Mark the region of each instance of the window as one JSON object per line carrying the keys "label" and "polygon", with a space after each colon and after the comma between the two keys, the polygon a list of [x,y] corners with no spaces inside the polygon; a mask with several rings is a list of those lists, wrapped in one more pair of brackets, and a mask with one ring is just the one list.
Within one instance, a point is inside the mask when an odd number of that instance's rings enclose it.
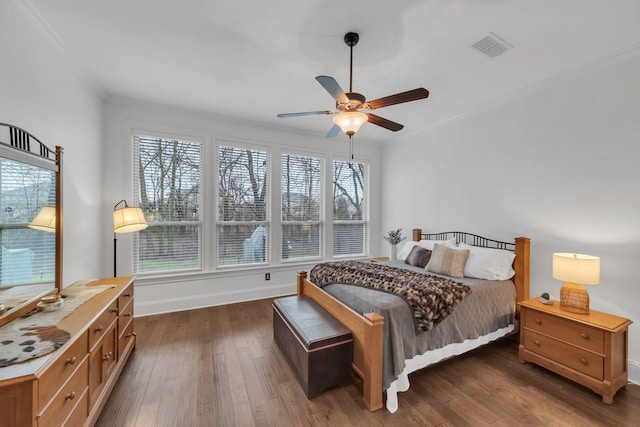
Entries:
{"label": "window", "polygon": [[361,163],[352,163],[345,161],[333,161],[333,250],[334,256],[362,255],[367,253],[367,233],[368,227],[366,207],[366,165]]}
{"label": "window", "polygon": [[201,149],[200,143],[147,136],[134,136],[134,193],[150,227],[138,232],[134,242],[133,272],[151,272],[201,269],[200,177]]}
{"label": "window", "polygon": [[288,154],[282,154],[282,260],[289,259],[316,257],[323,256],[322,235],[322,225],[321,221],[322,213],[322,196],[321,175],[322,159]]}
{"label": "window", "polygon": [[216,266],[264,263],[269,262],[269,228],[268,213],[269,187],[267,178],[269,173],[269,154],[265,151],[221,145],[217,147],[217,187],[217,219],[216,223],[217,237]]}

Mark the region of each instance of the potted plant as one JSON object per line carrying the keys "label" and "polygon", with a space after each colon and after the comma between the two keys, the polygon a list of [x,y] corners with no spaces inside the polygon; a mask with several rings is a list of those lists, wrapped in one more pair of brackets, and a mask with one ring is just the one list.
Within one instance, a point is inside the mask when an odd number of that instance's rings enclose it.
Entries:
{"label": "potted plant", "polygon": [[385,235],[383,237],[386,241],[390,243],[391,247],[390,248],[390,259],[395,261],[397,252],[397,244],[398,244],[405,240],[406,237],[402,235],[402,228],[397,228],[399,229],[391,230]]}

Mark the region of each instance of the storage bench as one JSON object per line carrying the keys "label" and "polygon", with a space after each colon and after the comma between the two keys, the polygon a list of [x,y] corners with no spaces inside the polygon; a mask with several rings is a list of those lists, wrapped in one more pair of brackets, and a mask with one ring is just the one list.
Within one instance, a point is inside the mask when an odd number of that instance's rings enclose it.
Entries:
{"label": "storage bench", "polygon": [[311,299],[305,296],[292,296],[273,300],[273,319],[274,339],[293,369],[307,397],[311,398],[318,395],[328,387],[347,385],[351,383],[351,368],[353,353],[353,340],[351,331]]}

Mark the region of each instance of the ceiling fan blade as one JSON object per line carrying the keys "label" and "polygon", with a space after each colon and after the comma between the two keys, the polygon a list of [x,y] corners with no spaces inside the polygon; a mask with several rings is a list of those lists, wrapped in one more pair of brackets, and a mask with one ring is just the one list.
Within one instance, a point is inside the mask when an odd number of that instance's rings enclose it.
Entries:
{"label": "ceiling fan blade", "polygon": [[392,121],[376,115],[371,113],[367,114],[368,118],[368,122],[382,127],[395,132],[403,129],[404,125]]}
{"label": "ceiling fan blade", "polygon": [[327,134],[326,137],[328,138],[332,138],[338,135],[341,129],[340,128],[340,127],[334,124],[333,126]]}
{"label": "ceiling fan blade", "polygon": [[348,103],[349,99],[343,90],[336,81],[333,77],[325,76],[317,76],[316,79],[338,103]]}
{"label": "ceiling fan blade", "polygon": [[326,115],[335,114],[335,111],[325,110],[323,111],[314,111],[304,112],[290,113],[278,114],[277,117],[282,118],[295,117],[311,115]]}
{"label": "ceiling fan blade", "polygon": [[392,95],[374,100],[368,102],[368,109],[376,109],[388,106],[417,100],[427,98],[429,95],[429,91],[423,88],[416,89]]}

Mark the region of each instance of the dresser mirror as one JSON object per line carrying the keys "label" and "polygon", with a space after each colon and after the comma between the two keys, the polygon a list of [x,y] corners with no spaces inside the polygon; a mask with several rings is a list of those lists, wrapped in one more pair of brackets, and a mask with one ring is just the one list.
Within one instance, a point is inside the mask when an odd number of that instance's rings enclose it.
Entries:
{"label": "dresser mirror", "polygon": [[15,126],[0,123],[0,188],[1,192],[0,209],[0,240],[2,252],[0,256],[0,326],[33,309],[44,295],[59,293],[62,289],[61,165],[62,147],[52,150],[28,132]]}

